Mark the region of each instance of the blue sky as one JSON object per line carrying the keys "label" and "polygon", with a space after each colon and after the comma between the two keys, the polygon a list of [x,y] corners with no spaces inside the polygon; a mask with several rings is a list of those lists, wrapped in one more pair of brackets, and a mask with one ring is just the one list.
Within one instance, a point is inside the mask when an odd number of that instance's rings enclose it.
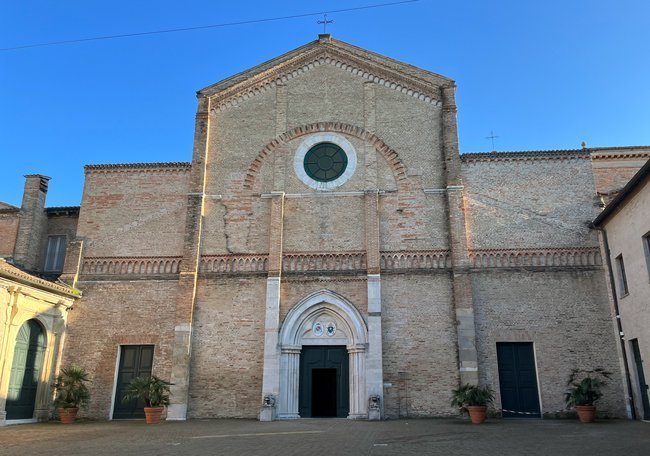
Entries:
{"label": "blue sky", "polygon": [[[464,152],[491,151],[490,130],[499,136],[495,143],[497,151],[578,148],[583,140],[590,146],[650,145],[650,2],[643,0],[454,1],[421,0],[415,3],[331,15],[333,37],[455,79],[458,85],[460,151]],[[24,174],[41,173],[52,177],[47,206],[78,205],[82,196],[83,164],[190,160],[196,102],[194,91],[315,39],[321,28],[316,24],[317,16],[247,25],[0,52],[0,152],[1,160],[0,200],[20,206]],[[314,1],[157,1],[28,0],[4,3],[0,17],[0,48],[62,40],[259,19],[378,4],[382,0]]]}

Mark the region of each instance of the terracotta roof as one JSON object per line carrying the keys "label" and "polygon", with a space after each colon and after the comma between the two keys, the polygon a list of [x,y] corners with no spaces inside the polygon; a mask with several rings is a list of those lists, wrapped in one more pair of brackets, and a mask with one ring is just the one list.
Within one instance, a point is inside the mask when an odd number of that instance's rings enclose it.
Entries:
{"label": "terracotta roof", "polygon": [[19,212],[20,208],[4,202],[0,201],[0,213],[10,213]]}
{"label": "terracotta roof", "polygon": [[6,278],[12,280],[47,291],[65,295],[71,297],[80,297],[79,292],[72,288],[64,285],[55,283],[33,275],[28,273],[17,267],[8,263],[5,259],[0,258],[0,277]]}
{"label": "terracotta roof", "polygon": [[618,194],[603,210],[593,221],[593,226],[600,226],[620,207],[624,205],[629,195],[632,193],[646,181],[650,175],[650,159],[645,164],[632,178]]}
{"label": "terracotta roof", "polygon": [[585,158],[589,158],[590,154],[590,149],[567,149],[565,150],[547,150],[525,151],[499,152],[491,152],[465,153],[461,154],[461,160],[465,162],[470,161],[522,160],[543,159],[562,159]]}
{"label": "terracotta roof", "polygon": [[152,163],[137,163],[115,164],[104,164],[84,165],[84,171],[103,170],[127,170],[150,169],[157,169],[164,168],[171,169],[184,168],[191,169],[191,162],[154,162]]}

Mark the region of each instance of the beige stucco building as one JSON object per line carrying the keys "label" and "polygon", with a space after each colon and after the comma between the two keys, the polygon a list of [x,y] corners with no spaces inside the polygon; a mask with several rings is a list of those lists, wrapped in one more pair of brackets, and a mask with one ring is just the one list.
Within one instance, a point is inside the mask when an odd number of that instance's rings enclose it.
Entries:
{"label": "beige stucco building", "polygon": [[51,387],[60,361],[68,312],[80,294],[69,287],[53,283],[26,273],[0,258],[0,305],[2,309],[0,316],[0,427],[10,422],[28,422],[46,420],[50,417],[52,397]]}
{"label": "beige stucco building", "polygon": [[650,420],[650,406],[647,383],[650,372],[643,361],[650,359],[650,161],[647,161],[628,183],[605,208],[594,221],[594,225],[602,230],[603,246],[604,255],[608,256],[608,266],[611,272],[609,283],[612,301],[619,324],[622,348],[625,353],[624,360],[627,364],[627,372],[634,401],[636,415],[645,420]]}
{"label": "beige stucco building", "polygon": [[[616,330],[611,314],[597,234],[587,226],[598,213],[601,194],[623,185],[636,162],[650,155],[650,148],[640,147],[497,153],[459,153],[453,80],[322,35],[315,41],[199,91],[192,162],[88,165],[81,207],[59,215],[59,229],[74,221],[74,234],[66,237],[65,261],[33,252],[33,264],[63,264],[60,278],[84,292],[69,318],[62,363],[82,360],[92,379],[92,398],[86,416],[110,420],[138,416],[138,410],[119,399],[130,377],[152,373],[175,383],[168,419],[215,417],[258,417],[263,420],[331,416],[365,419],[455,415],[450,392],[464,382],[489,384],[496,392],[495,412],[508,416],[554,416],[563,413],[565,383],[572,369],[601,367],[619,373]],[[606,416],[625,416],[623,374],[610,381],[599,410]],[[13,260],[18,265],[26,257],[15,245]],[[33,241],[32,251],[43,252],[44,241]]]}

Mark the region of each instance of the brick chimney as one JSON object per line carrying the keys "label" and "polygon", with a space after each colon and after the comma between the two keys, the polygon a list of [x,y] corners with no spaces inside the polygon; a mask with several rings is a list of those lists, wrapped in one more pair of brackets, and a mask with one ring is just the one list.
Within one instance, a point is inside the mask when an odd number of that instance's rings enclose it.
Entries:
{"label": "brick chimney", "polygon": [[25,175],[26,179],[20,213],[20,219],[14,257],[14,262],[19,266],[27,270],[34,271],[40,269],[40,258],[43,244],[45,240],[47,231],[47,216],[45,210],[45,201],[50,177],[37,174]]}

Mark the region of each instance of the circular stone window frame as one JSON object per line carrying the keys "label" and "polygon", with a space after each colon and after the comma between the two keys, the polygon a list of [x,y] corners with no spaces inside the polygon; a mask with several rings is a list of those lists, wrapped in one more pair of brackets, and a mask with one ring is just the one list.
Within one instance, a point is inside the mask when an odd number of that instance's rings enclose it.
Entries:
{"label": "circular stone window frame", "polygon": [[[330,191],[346,183],[356,171],[357,163],[357,154],[353,145],[344,136],[334,133],[320,133],[311,135],[303,140],[296,151],[294,158],[294,170],[299,179],[305,184],[314,190],[323,191]],[[304,168],[304,160],[306,155],[312,147],[321,143],[332,143],[340,147],[347,156],[347,166],[343,174],[336,179],[326,182],[317,181],[309,176]]]}

